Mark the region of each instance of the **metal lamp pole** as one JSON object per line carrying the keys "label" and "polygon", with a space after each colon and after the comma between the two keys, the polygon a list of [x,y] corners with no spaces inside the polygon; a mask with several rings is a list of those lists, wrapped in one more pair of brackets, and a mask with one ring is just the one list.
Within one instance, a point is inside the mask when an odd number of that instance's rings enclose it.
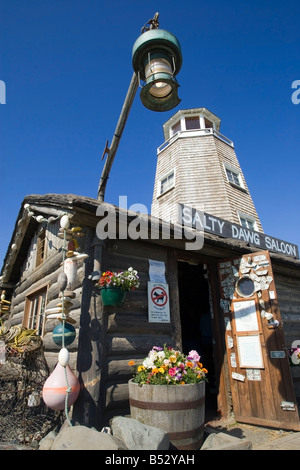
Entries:
{"label": "metal lamp pole", "polygon": [[[142,34],[137,40],[133,49],[133,65],[134,71],[119,118],[110,147],[107,141],[102,157],[102,161],[107,153],[107,157],[99,182],[97,198],[100,201],[104,201],[105,191],[110,172],[127,120],[132,105],[139,85],[140,78],[146,81],[146,86],[142,89],[141,100],[146,107],[155,111],[165,111],[171,109],[181,101],[177,96],[177,91],[178,85],[174,77],[180,69],[182,61],[181,50],[179,42],[172,34],[162,30],[158,30],[159,26],[158,18],[160,13],[156,13],[152,19],[148,21],[142,29]],[[148,75],[145,75],[145,65],[148,61]]]}
{"label": "metal lamp pole", "polygon": [[106,144],[102,159],[107,152],[107,157],[102,173],[99,184],[98,190],[98,194],[97,199],[104,202],[105,191],[107,182],[109,175],[115,156],[121,138],[127,121],[128,116],[138,88],[138,77],[134,71],[127,93],[116,128],[113,137],[110,148],[108,148]]}

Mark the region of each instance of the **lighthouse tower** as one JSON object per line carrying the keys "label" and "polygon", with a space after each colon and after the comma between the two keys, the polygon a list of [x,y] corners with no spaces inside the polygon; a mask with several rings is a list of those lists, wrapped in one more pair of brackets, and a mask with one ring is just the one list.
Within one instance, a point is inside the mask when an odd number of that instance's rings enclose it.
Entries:
{"label": "lighthouse tower", "polygon": [[165,141],[157,150],[157,163],[151,213],[154,216],[175,223],[177,219],[178,202],[209,214],[256,231],[264,232],[234,149],[234,143],[220,133],[220,119],[206,108],[195,108],[197,109],[180,110],[164,124],[163,128]]}

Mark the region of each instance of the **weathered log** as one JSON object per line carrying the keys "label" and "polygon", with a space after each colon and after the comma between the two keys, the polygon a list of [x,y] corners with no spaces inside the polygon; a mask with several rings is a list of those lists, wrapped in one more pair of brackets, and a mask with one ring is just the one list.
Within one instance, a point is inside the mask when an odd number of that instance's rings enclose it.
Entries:
{"label": "weathered log", "polygon": [[136,335],[118,336],[118,337],[107,334],[107,340],[108,350],[109,354],[133,354],[136,352],[149,354],[147,353],[155,346],[163,347],[165,345],[170,346],[174,345],[174,341],[171,336],[167,335]]}

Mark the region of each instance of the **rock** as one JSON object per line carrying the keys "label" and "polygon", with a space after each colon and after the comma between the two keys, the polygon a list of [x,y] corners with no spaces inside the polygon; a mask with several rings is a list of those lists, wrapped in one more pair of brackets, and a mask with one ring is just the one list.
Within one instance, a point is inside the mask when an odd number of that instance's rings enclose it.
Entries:
{"label": "rock", "polygon": [[51,450],[53,444],[56,437],[56,433],[53,431],[51,431],[40,441],[39,446],[39,450]]}
{"label": "rock", "polygon": [[119,416],[113,418],[111,422],[111,426],[113,437],[117,440],[123,442],[127,449],[132,450],[168,450],[170,445],[168,434],[164,430],[151,426],[146,425],[134,419]]}
{"label": "rock", "polygon": [[106,433],[99,432],[93,429],[81,425],[79,426],[72,426],[61,430],[56,437],[53,443],[51,450],[119,450],[119,447],[115,441],[112,436]]}
{"label": "rock", "polygon": [[200,450],[252,450],[252,442],[248,440],[244,439],[237,438],[229,435],[225,433],[220,432],[218,433],[211,433],[206,439]]}

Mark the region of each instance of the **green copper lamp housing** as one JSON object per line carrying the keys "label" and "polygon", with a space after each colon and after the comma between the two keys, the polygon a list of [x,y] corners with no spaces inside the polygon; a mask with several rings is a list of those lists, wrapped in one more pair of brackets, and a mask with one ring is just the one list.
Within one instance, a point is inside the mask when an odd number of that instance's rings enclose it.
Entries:
{"label": "green copper lamp housing", "polygon": [[182,66],[182,55],[180,45],[176,37],[167,31],[160,29],[153,29],[147,31],[140,36],[134,44],[132,52],[132,61],[133,69],[144,83],[140,95],[141,100],[144,106],[154,111],[167,111],[172,109],[180,103],[177,92],[179,86],[175,78]]}

